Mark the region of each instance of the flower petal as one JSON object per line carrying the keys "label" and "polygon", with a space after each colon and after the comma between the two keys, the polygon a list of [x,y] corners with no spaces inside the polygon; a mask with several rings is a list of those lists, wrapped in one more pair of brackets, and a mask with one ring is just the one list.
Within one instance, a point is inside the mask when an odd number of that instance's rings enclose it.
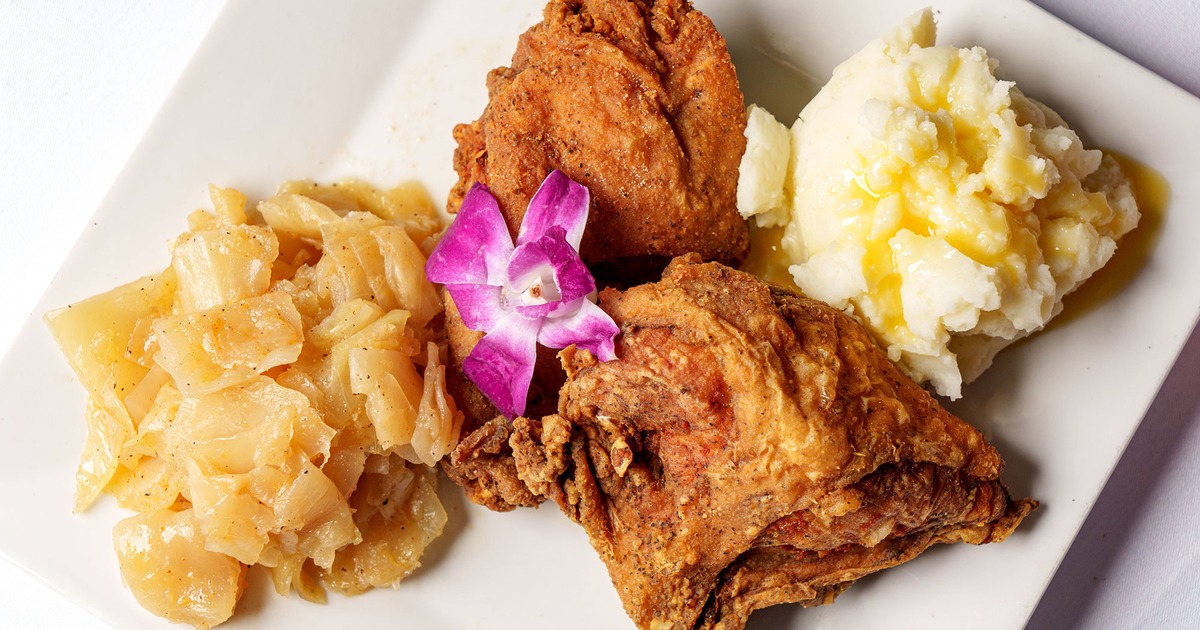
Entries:
{"label": "flower petal", "polygon": [[476,345],[464,360],[463,369],[468,378],[487,396],[500,412],[511,419],[524,413],[536,356],[536,342],[540,322],[528,320],[518,317],[506,317]]}
{"label": "flower petal", "polygon": [[552,226],[562,227],[566,235],[566,240],[574,249],[578,250],[586,224],[589,210],[589,191],[585,186],[572,180],[560,170],[555,170],[547,176],[531,200],[528,207],[517,237],[516,244],[520,245],[541,237]]}
{"label": "flower petal", "polygon": [[564,348],[572,344],[589,351],[602,361],[615,359],[614,338],[619,331],[618,327],[609,315],[598,306],[585,298],[580,298],[578,306],[569,316],[546,318],[538,334],[538,341],[544,345],[553,348]]}
{"label": "flower petal", "polygon": [[502,305],[501,297],[503,289],[497,286],[474,284],[447,284],[446,288],[466,327],[475,331],[488,332],[497,326],[502,318],[507,314]]}
{"label": "flower petal", "polygon": [[456,217],[431,254],[426,264],[426,274],[430,281],[445,284],[487,284],[497,286],[502,284],[506,264],[513,251],[513,243],[497,202],[485,186],[476,183],[467,193]]}
{"label": "flower petal", "polygon": [[562,306],[560,302],[555,301],[540,304],[518,305],[514,306],[513,310],[521,317],[528,320],[542,320],[549,316]]}
{"label": "flower petal", "polygon": [[541,238],[517,247],[508,266],[508,286],[519,292],[524,292],[534,281],[552,279],[554,286],[547,294],[545,303],[539,304],[518,305],[514,308],[526,318],[543,317],[556,310],[561,303],[572,302],[593,292],[596,288],[594,279],[577,252],[566,240],[565,231],[559,226],[551,226]]}

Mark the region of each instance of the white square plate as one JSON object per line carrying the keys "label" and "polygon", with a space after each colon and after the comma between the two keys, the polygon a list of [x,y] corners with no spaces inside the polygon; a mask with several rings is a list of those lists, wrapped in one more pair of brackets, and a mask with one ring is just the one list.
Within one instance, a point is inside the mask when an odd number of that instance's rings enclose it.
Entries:
{"label": "white square plate", "polygon": [[[1193,243],[1200,230],[1197,142],[1200,138],[1200,102],[1021,0],[946,0],[936,5],[943,43],[984,46],[1001,61],[1000,74],[1055,108],[1095,146],[1124,152],[1158,171],[1173,186],[1158,245],[1142,270],[1119,295],[1073,321],[1009,350],[954,409],[989,434],[1010,464],[1005,477],[1015,493],[1040,499],[1043,507],[1001,545],[944,547],[855,585],[832,606],[809,610],[785,606],[755,614],[753,626],[979,628],[1012,628],[1024,624],[1200,314],[1200,249]],[[440,200],[453,182],[451,127],[478,117],[485,101],[484,74],[508,62],[519,33],[539,19],[542,0],[363,2],[274,1],[229,4],[37,308],[42,313],[160,269],[167,263],[166,240],[183,229],[188,211],[206,205],[207,183],[234,186],[259,199],[285,179],[357,176],[386,185],[417,178]],[[396,591],[377,591],[319,606],[270,594],[264,574],[257,573],[230,627],[356,627],[479,628],[625,627],[629,624],[605,571],[582,531],[551,507],[497,515],[467,503],[453,487],[442,488],[452,521],[421,569]],[[39,319],[28,321],[0,368],[0,551],[103,619],[120,627],[168,626],[140,609],[121,584],[110,542],[111,526],[125,515],[106,499],[84,515],[72,515],[73,472],[84,437],[83,394]],[[728,39],[746,96],[789,122],[836,64],[925,4],[916,0],[698,2]]]}

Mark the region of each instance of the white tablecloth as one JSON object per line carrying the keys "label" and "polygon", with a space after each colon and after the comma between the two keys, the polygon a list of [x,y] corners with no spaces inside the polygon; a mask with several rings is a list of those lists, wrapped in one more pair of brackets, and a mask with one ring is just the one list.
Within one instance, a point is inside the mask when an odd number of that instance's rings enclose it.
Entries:
{"label": "white tablecloth", "polygon": [[[0,293],[7,305],[0,312],[0,352],[9,344],[127,158],[221,7],[217,0],[123,0],[108,2],[14,0],[0,4],[0,176],[5,194],[0,209]],[[1200,526],[1200,391],[1200,333],[1194,333],[1032,618],[1030,628],[1200,628]],[[1195,0],[1035,0],[1040,5],[1104,43],[1195,94],[1200,94],[1200,3]],[[99,622],[21,570],[0,560],[0,626],[16,628],[101,628]]]}

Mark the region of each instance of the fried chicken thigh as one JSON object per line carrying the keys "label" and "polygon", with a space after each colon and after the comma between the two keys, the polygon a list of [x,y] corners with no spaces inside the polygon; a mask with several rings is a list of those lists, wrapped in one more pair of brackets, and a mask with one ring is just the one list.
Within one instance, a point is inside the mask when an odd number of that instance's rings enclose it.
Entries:
{"label": "fried chicken thigh", "polygon": [[[458,145],[453,164],[460,177],[447,203],[453,213],[472,183],[483,182],[497,199],[511,233],[516,235],[527,205],[546,175],[557,168],[588,187],[591,200],[589,219],[580,248],[584,260],[599,280],[623,283],[657,279],[668,259],[694,251],[707,260],[739,262],[748,249],[748,231],[735,206],[738,168],[745,145],[745,109],[736,74],[723,39],[710,20],[683,0],[551,0],[544,10],[544,19],[521,36],[510,66],[492,70],[487,79],[489,101],[479,120],[455,128]],[[539,502],[518,479],[507,443],[512,425],[461,372],[462,362],[480,336],[464,327],[451,300],[447,299],[447,325],[452,367],[448,385],[466,416],[461,443],[444,468],[473,501],[501,511]],[[552,350],[540,356],[529,402],[530,412],[553,413],[564,377]]]}
{"label": "fried chicken thigh", "polygon": [[510,440],[520,476],[533,492],[550,498],[583,527],[605,563],[630,617],[642,628],[741,628],[753,610],[778,603],[825,604],[861,576],[907,561],[933,544],[963,541],[978,544],[1003,540],[1037,504],[1033,500],[1013,500],[998,478],[1003,460],[976,429],[944,410],[927,392],[899,371],[855,320],[826,305],[794,294],[727,267],[688,257],[673,262],[660,282],[601,294],[601,303],[621,327],[616,360],[599,364],[589,353],[568,348],[561,353],[568,375],[556,414],[537,419],[517,418]]}

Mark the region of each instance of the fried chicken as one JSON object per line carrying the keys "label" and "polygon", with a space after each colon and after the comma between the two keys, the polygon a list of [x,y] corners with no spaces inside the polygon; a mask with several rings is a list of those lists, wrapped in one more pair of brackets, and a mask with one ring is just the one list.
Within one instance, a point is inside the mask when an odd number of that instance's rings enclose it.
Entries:
{"label": "fried chicken", "polygon": [[[735,206],[738,168],[745,145],[745,111],[739,84],[724,41],[710,20],[683,0],[553,0],[544,8],[544,19],[521,36],[510,67],[495,69],[487,78],[489,101],[479,120],[454,129],[458,147],[453,161],[460,178],[449,196],[448,209],[454,213],[473,182],[485,183],[498,201],[511,233],[516,235],[528,203],[547,174],[556,168],[588,187],[592,201],[580,254],[598,280],[623,283],[657,279],[668,259],[694,251],[706,259],[738,263],[748,249],[748,231]],[[519,482],[506,441],[512,426],[461,373],[462,362],[480,336],[466,329],[447,298],[447,322],[453,368],[448,385],[466,414],[462,443],[443,467],[473,501],[501,511],[538,502]],[[530,399],[531,412],[553,413],[564,376],[552,351],[540,357]]]}
{"label": "fried chicken", "polygon": [[[464,415],[460,441],[441,464],[447,476],[463,489],[470,501],[497,511],[510,511],[517,507],[529,507],[541,503],[542,498],[530,492],[518,476],[509,443],[513,425],[462,372],[463,360],[483,335],[465,327],[449,292],[443,291],[449,352],[451,368],[447,370],[447,387]],[[556,409],[558,390],[565,378],[554,351],[540,346],[526,412],[534,416],[551,413]]]}
{"label": "fried chicken", "polygon": [[453,213],[474,181],[486,184],[498,200],[511,232],[516,233],[528,203],[546,175],[557,168],[589,188],[592,200],[591,212],[580,255],[600,278],[655,280],[670,257],[697,251],[704,259],[738,263],[748,249],[748,230],[736,208],[737,171],[745,146],[746,113],[738,81],[724,40],[710,20],[684,0],[553,0],[544,8],[544,19],[521,36],[510,67],[493,70],[487,78],[489,101],[479,120],[454,130],[458,146],[454,161],[459,180],[449,197],[448,208]]}
{"label": "fried chicken", "polygon": [[1012,500],[998,477],[1004,462],[978,431],[945,410],[924,390],[900,372],[856,321],[831,307],[768,284],[748,274],[690,256],[671,263],[661,282],[601,294],[601,303],[621,327],[616,360],[599,364],[589,353],[568,348],[561,353],[568,375],[556,414],[537,419],[517,418],[510,440],[520,475],[533,492],[550,498],[585,529],[606,565],[630,617],[642,628],[741,628],[753,610],[779,603],[826,604],[861,576],[907,561],[934,544],[963,541],[978,544],[1003,540],[1037,504],[1030,499]]}

